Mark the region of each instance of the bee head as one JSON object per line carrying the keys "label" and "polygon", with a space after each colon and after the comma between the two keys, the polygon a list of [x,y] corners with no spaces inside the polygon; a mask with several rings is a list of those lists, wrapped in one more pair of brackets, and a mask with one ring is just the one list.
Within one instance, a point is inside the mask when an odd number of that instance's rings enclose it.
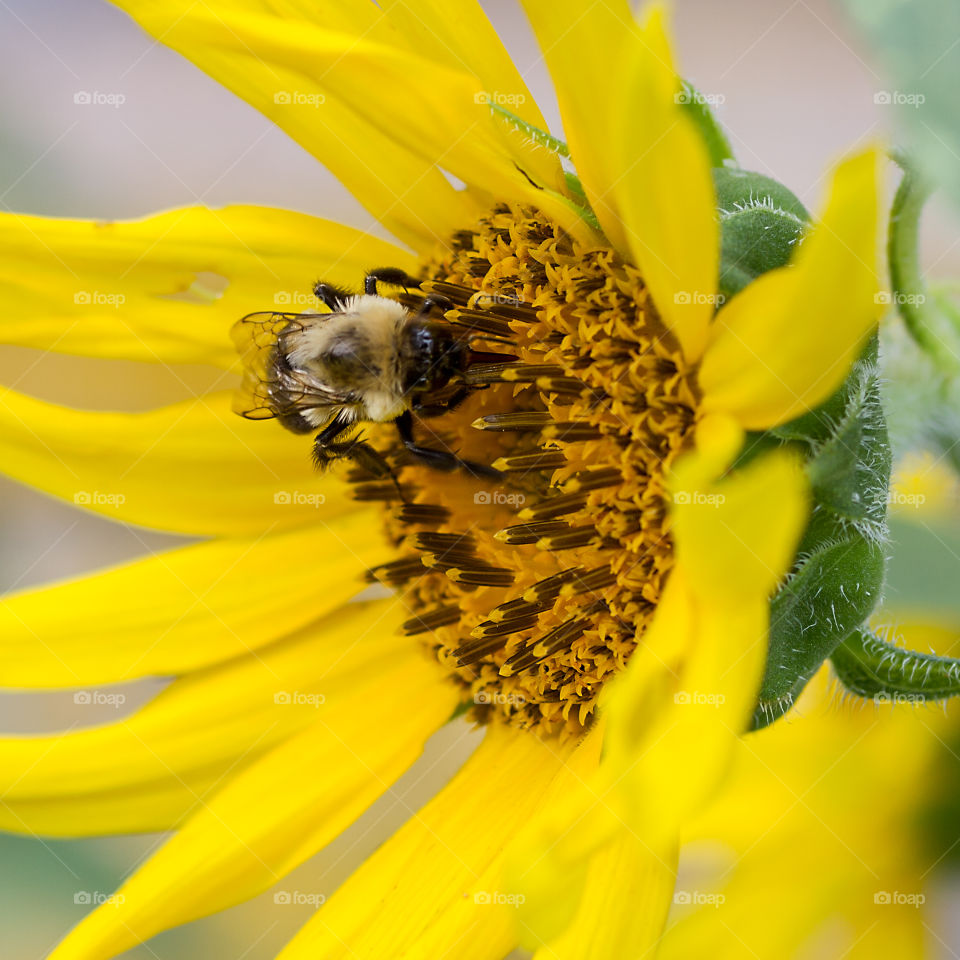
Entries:
{"label": "bee head", "polygon": [[404,376],[404,390],[410,394],[428,393],[443,388],[454,375],[463,371],[466,365],[467,349],[465,343],[455,337],[447,327],[438,323],[414,319],[404,327],[400,337],[399,350]]}

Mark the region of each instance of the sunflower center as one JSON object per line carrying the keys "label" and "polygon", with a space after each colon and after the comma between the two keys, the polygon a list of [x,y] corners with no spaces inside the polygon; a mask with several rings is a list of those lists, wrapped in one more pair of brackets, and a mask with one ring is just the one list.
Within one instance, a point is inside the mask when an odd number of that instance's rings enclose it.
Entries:
{"label": "sunflower center", "polygon": [[[404,630],[421,638],[462,688],[477,720],[501,718],[546,734],[577,736],[589,722],[604,682],[622,670],[648,624],[673,561],[663,479],[666,468],[688,442],[696,403],[695,378],[656,313],[638,272],[606,247],[584,248],[532,208],[501,204],[471,227],[458,232],[447,249],[423,266],[424,291],[446,296],[456,305],[445,317],[469,338],[474,351],[504,355],[468,368],[469,397],[449,412],[415,421],[418,444],[456,451],[459,457],[503,471],[502,482],[475,479],[464,472],[444,473],[409,460],[389,428],[375,427],[371,439],[397,466],[400,488],[353,469],[356,497],[388,501],[385,528],[400,558],[372,570],[370,577],[400,589],[411,613]],[[400,297],[414,308],[421,298]]]}

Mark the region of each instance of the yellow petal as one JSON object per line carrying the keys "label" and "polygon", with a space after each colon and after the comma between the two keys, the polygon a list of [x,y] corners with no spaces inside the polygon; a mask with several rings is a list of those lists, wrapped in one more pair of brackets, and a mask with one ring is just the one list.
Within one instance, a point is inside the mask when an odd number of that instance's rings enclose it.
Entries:
{"label": "yellow petal", "polygon": [[6,687],[77,687],[110,683],[142,677],[178,675],[246,653],[290,633],[332,611],[362,589],[362,572],[383,559],[384,551],[373,515],[360,511],[290,532],[255,538],[217,540],[164,553],[75,580],[10,596],[0,603],[0,674]]}
{"label": "yellow petal", "polygon": [[[917,816],[941,788],[938,772],[955,763],[946,752],[958,729],[956,712],[926,709],[865,709],[858,703],[837,704],[835,683],[826,665],[805,691],[794,722],[779,722],[738,742],[733,769],[723,791],[686,830],[689,846],[681,853],[681,873],[697,879],[687,893],[713,894],[678,910],[658,956],[675,960],[698,956],[704,943],[710,943],[710,956],[719,960],[796,956],[798,944],[820,945],[813,955],[874,958],[924,957],[930,919],[918,905],[876,905],[875,896],[882,891],[929,895],[931,858],[916,840]],[[798,878],[818,876],[815,885]]]}
{"label": "yellow petal", "polygon": [[205,535],[246,535],[312,523],[358,508],[348,497],[345,483],[316,474],[310,460],[310,439],[292,434],[273,422],[253,423],[239,417],[230,410],[231,392],[216,393],[144,413],[108,413],[77,410],[36,400],[11,390],[0,391],[0,467],[8,476],[77,505],[121,521],[172,531]]}
{"label": "yellow petal", "polygon": [[354,229],[308,215],[264,207],[234,206],[218,209],[187,207],[136,220],[109,223],[0,213],[0,277],[6,302],[0,333],[3,342],[68,353],[164,363],[207,363],[231,368],[237,359],[228,333],[237,318],[254,310],[310,310],[317,306],[310,289],[317,278],[358,289],[364,271],[373,265],[395,265],[411,271],[416,263],[407,251]]}
{"label": "yellow petal", "polygon": [[708,158],[698,135],[675,98],[679,87],[659,8],[654,7],[643,26],[638,25],[627,2],[584,5],[573,0],[523,0],[557,90],[565,134],[583,187],[610,243],[639,268],[663,320],[679,339],[686,358],[691,362],[701,356],[714,307],[719,253],[714,194]]}
{"label": "yellow petal", "polygon": [[[503,847],[541,802],[541,794],[560,771],[571,750],[543,742],[528,733],[494,726],[464,768],[446,788],[358,869],[279,955],[282,960],[360,958],[461,956],[474,958],[501,957],[515,945],[516,891],[505,889],[497,878]],[[425,953],[425,942],[436,946],[433,953]]]}
{"label": "yellow petal", "polygon": [[877,322],[877,251],[879,220],[879,176],[877,151],[869,150],[841,163],[834,174],[827,204],[820,222],[802,243],[794,264],[766,273],[730,301],[717,316],[699,374],[704,411],[733,414],[747,429],[766,429],[785,422],[822,403],[839,387]]}
{"label": "yellow petal", "polygon": [[[299,23],[296,29],[274,18],[249,15],[232,17],[228,30],[223,19],[204,6],[172,29],[189,34],[192,42],[246,56],[254,66],[259,57],[284,65],[300,85],[321,90],[330,104],[343,103],[358,117],[375,126],[430,165],[438,165],[485,194],[496,198],[522,200],[535,205],[576,235],[589,239],[593,233],[561,194],[565,181],[558,157],[534,144],[491,111],[488,93],[481,78],[368,38]],[[459,218],[458,227],[474,218]]]}
{"label": "yellow petal", "polygon": [[622,75],[613,88],[613,114],[621,118],[610,128],[610,193],[621,220],[627,253],[640,270],[662,320],[680,341],[685,358],[691,363],[701,356],[716,303],[720,245],[715,209],[716,203],[708,156],[701,138],[676,98],[680,88],[664,27],[661,7],[653,6],[637,40],[626,54]]}
{"label": "yellow petal", "polygon": [[[431,60],[478,77],[494,102],[542,130],[548,129],[546,123],[520,73],[477,0],[386,0],[381,5],[388,22],[396,28],[395,36],[403,37],[411,51]],[[318,26],[333,26],[318,19]]]}
{"label": "yellow petal", "polygon": [[[350,604],[292,638],[176,681],[141,709],[113,724],[41,736],[0,738],[0,828],[17,832],[35,832],[63,836],[162,830],[175,825],[230,770],[237,771],[273,745],[322,716],[325,698],[336,698],[358,679],[378,671],[388,672],[410,650],[410,639],[395,635],[402,612],[394,599],[368,604]],[[84,703],[116,694],[108,689],[80,692],[77,709],[82,712]]]}
{"label": "yellow petal", "polygon": [[[249,3],[184,5],[174,0],[118,0],[118,4],[161,42],[173,48],[269,118],[327,167],[386,229],[416,249],[426,251],[468,222],[479,212],[472,197],[453,188],[436,165],[437,156],[425,159],[398,143],[382,125],[377,101],[370,105],[374,115],[366,116],[355,111],[350,103],[286,61],[283,51],[265,38],[267,34],[285,36],[292,42],[315,31],[318,22],[349,37],[367,36],[368,41],[406,45],[371,3],[326,3],[312,14],[304,14],[303,5]],[[397,121],[424,113],[415,98],[406,98]],[[264,30],[263,43],[257,31]]]}
{"label": "yellow petal", "polygon": [[[780,452],[761,458],[724,481],[714,482],[706,475],[698,452],[677,462],[670,482],[676,555],[701,595],[728,597],[770,595],[792,562],[795,548],[809,511],[808,488],[800,458],[785,452]],[[702,460],[710,467],[714,461],[709,455]]]}
{"label": "yellow petal", "polygon": [[[518,931],[522,945],[530,951],[553,941],[570,923],[584,894],[591,855],[620,825],[615,812],[608,807],[603,791],[596,789],[596,778],[603,739],[602,720],[586,736],[544,793],[537,810],[509,846],[504,875],[507,887],[522,894],[523,900],[518,909]],[[597,830],[604,835],[599,840]]]}
{"label": "yellow petal", "polygon": [[628,116],[615,113],[616,88],[621,79],[618,71],[628,49],[634,49],[637,27],[629,5],[623,1],[585,4],[572,0],[522,0],[550,73],[559,103],[564,132],[581,183],[607,237],[618,250],[626,251],[624,230],[615,196],[611,194],[613,183],[613,165],[610,154],[612,133],[640,111],[631,106]]}
{"label": "yellow petal", "polygon": [[569,927],[561,937],[535,954],[534,960],[619,960],[654,956],[672,900],[676,869],[676,846],[661,850],[654,850],[631,830],[621,829],[613,840],[591,858],[586,879],[584,894]]}
{"label": "yellow petal", "polygon": [[457,688],[411,643],[404,658],[392,662],[390,671],[377,671],[332,690],[314,723],[229,779],[117,892],[117,896],[93,910],[50,956],[59,960],[89,960],[111,956],[138,944],[162,930],[226,908],[268,888],[346,829],[417,758],[426,739],[450,716],[458,697]]}
{"label": "yellow petal", "polygon": [[684,822],[714,791],[727,765],[736,736],[743,731],[752,712],[766,657],[769,620],[768,598],[789,567],[808,514],[808,491],[800,464],[788,453],[774,453],[752,463],[723,482],[707,486],[695,454],[678,463],[676,484],[688,489],[674,489],[674,528],[677,562],[650,627],[624,674],[612,683],[608,697],[605,755],[610,779],[620,783],[632,798],[626,807],[649,834],[669,841]]}

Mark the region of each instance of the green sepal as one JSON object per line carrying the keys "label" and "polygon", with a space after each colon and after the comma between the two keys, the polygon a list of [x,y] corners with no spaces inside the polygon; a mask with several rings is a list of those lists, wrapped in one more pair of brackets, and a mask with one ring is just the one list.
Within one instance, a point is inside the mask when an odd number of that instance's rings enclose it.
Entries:
{"label": "green sepal", "polygon": [[846,690],[862,697],[873,699],[877,702],[920,703],[943,700],[960,694],[960,660],[908,650],[886,641],[864,627],[853,632],[833,653],[831,659],[835,672]]}
{"label": "green sepal", "polygon": [[719,167],[712,170],[717,199],[718,216],[721,230],[721,263],[718,289],[724,300],[728,300],[764,272],[787,265],[803,233],[810,216],[795,195],[780,183],[764,175],[727,167]]}
{"label": "green sepal", "polygon": [[693,122],[704,143],[710,159],[711,166],[721,167],[735,162],[732,146],[712,110],[708,98],[704,96],[688,81],[683,80],[677,98],[684,111]]}
{"label": "green sepal", "polygon": [[776,720],[790,709],[812,676],[848,634],[868,617],[877,603],[884,570],[884,551],[881,545],[853,537],[835,543],[825,543],[802,559],[794,575],[771,602],[771,621],[767,667],[752,728],[758,729]]}
{"label": "green sepal", "polygon": [[814,507],[790,574],[771,602],[768,658],[752,726],[755,730],[767,725],[788,711],[818,668],[852,632],[860,627],[880,600],[886,564],[886,511],[891,462],[891,454],[880,399],[874,337],[839,391],[820,407],[768,434],[801,450],[805,458]]}
{"label": "green sepal", "polygon": [[520,132],[533,143],[565,158],[570,158],[569,149],[566,142],[530,123],[511,111],[494,102],[488,102],[491,112],[505,121],[516,130]]}

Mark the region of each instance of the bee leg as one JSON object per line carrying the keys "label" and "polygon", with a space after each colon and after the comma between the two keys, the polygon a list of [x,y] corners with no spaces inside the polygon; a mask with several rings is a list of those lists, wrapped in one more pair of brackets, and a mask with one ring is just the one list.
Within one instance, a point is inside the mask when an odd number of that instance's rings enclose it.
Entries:
{"label": "bee leg", "polygon": [[435,309],[439,309],[444,312],[454,309],[455,305],[449,298],[441,295],[432,294],[426,297],[422,302],[419,309],[418,318],[426,317]]}
{"label": "bee leg", "polygon": [[434,404],[419,406],[415,407],[418,416],[422,418],[430,418],[442,415],[458,408],[471,393],[471,388],[463,386],[456,391],[445,404]]}
{"label": "bee leg", "polygon": [[420,281],[398,268],[385,267],[371,270],[366,274],[364,281],[364,292],[369,295],[378,295],[377,283],[380,282],[409,289],[417,289],[420,285]]}
{"label": "bee leg", "polygon": [[401,498],[405,499],[396,474],[384,456],[367,442],[360,438],[344,441],[331,441],[323,439],[324,431],[315,438],[313,452],[313,462],[318,470],[323,471],[340,459],[350,459],[378,478],[389,476]]}
{"label": "bee leg", "polygon": [[406,411],[395,420],[400,439],[409,453],[422,462],[436,469],[449,472],[459,468],[474,477],[483,479],[502,480],[503,474],[491,467],[461,459],[451,452],[422,447],[415,442],[413,435],[413,421],[410,411]]}
{"label": "bee leg", "polygon": [[330,284],[319,281],[313,287],[313,294],[325,305],[331,310],[335,312],[343,308],[343,303],[353,295],[349,292]]}

